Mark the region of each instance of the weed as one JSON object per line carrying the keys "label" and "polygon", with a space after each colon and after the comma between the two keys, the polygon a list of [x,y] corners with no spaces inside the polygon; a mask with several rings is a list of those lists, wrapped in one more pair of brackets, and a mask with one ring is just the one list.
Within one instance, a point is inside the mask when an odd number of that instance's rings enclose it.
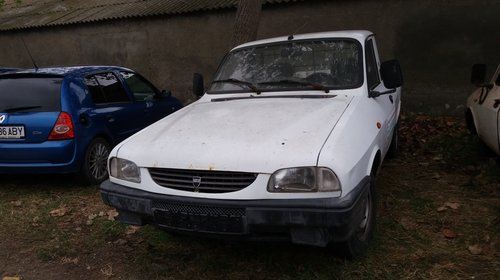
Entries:
{"label": "weed", "polygon": [[116,238],[119,236],[123,235],[126,229],[126,225],[120,223],[116,221],[104,220],[97,220],[95,223],[95,227],[99,228],[98,229],[96,235],[101,236],[106,240],[111,240]]}

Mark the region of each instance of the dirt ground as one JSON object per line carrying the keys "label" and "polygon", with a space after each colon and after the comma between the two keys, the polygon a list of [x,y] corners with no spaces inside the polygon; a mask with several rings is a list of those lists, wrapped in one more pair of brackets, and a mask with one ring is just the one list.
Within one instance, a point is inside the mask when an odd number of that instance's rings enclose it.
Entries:
{"label": "dirt ground", "polygon": [[378,198],[377,233],[365,258],[349,261],[335,256],[330,250],[279,243],[230,242],[170,235],[150,226],[140,228],[122,225],[114,221],[117,212],[101,203],[97,186],[80,186],[72,176],[64,175],[22,176],[2,176],[0,184],[0,276],[20,277],[24,279],[274,279],[500,279],[500,167],[497,157],[487,152],[476,139],[468,135],[460,119],[419,116],[405,116],[401,125],[401,150],[398,158],[385,161],[377,180]]}

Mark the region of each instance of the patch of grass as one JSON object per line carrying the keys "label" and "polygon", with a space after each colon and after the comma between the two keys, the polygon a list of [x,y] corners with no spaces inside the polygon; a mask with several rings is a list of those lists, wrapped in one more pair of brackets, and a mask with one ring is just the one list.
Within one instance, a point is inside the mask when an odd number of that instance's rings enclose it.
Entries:
{"label": "patch of grass", "polygon": [[[470,279],[496,279],[498,259],[495,250],[500,230],[498,190],[500,171],[494,159],[476,153],[476,143],[448,120],[444,121],[410,115],[404,122],[417,122],[410,127],[402,122],[407,144],[413,144],[412,148],[404,147],[402,156],[385,165],[377,182],[379,198],[376,235],[365,258],[349,261],[339,258],[330,249],[293,245],[288,243],[234,242],[197,237],[177,236],[151,226],[144,226],[131,234],[127,226],[108,220],[109,207],[102,204],[96,187],[82,187],[67,178],[50,176],[30,180],[20,177],[4,180],[0,189],[0,257],[12,256],[1,259],[6,271],[28,271],[47,267],[57,273],[64,271],[71,279],[84,275],[94,279],[103,276],[102,267],[112,268],[112,279],[258,279],[288,280],[293,279]],[[467,248],[475,243],[485,248],[481,255],[472,255]],[[459,209],[436,210],[446,202],[457,202]],[[457,234],[456,238],[445,238],[440,231],[445,226]],[[50,211],[67,206],[68,212],[61,216],[51,216]],[[78,259],[78,264],[62,264],[60,259]],[[30,269],[17,260],[28,260]],[[436,128],[436,122],[447,129]],[[38,262],[39,266],[31,266],[31,262]],[[431,134],[428,127],[435,128]]]}
{"label": "patch of grass", "polygon": [[435,208],[434,202],[430,199],[422,197],[416,196],[415,196],[409,200],[411,208],[417,213],[420,214],[425,214],[429,212],[429,211],[433,211]]}
{"label": "patch of grass", "polygon": [[106,220],[100,219],[96,219],[94,222],[94,228],[97,231],[93,234],[95,235],[105,239],[103,240],[112,240],[124,234],[127,226],[117,221]]}
{"label": "patch of grass", "polygon": [[139,235],[143,238],[150,244],[154,246],[157,246],[169,241],[172,239],[172,235],[160,229],[150,225],[146,225],[146,226],[141,227],[139,231]]}
{"label": "patch of grass", "polygon": [[54,230],[51,235],[49,239],[39,240],[43,242],[42,245],[38,246],[36,253],[39,259],[45,261],[50,261],[54,260],[59,259],[64,256],[70,255],[76,253],[70,241],[69,235],[65,232]]}

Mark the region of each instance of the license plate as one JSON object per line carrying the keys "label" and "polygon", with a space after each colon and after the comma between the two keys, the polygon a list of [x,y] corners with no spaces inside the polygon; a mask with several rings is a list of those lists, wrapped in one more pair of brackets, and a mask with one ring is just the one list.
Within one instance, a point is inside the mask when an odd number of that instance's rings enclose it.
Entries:
{"label": "license plate", "polygon": [[15,139],[24,138],[25,136],[25,130],[24,126],[0,126],[0,138],[3,139]]}
{"label": "license plate", "polygon": [[162,226],[169,228],[179,229],[191,231],[214,233],[237,234],[244,234],[243,217],[235,217],[206,215],[187,213],[183,213],[175,211],[169,211],[155,210],[154,213],[156,221]]}

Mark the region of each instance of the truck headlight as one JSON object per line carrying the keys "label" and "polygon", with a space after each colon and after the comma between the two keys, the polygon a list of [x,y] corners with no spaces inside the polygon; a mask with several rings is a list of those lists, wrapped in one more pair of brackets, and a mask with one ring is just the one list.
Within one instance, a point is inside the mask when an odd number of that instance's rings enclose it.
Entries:
{"label": "truck headlight", "polygon": [[139,183],[141,182],[140,174],[139,169],[136,164],[131,161],[119,158],[114,157],[110,159],[109,170],[111,176],[120,179],[132,182]]}
{"label": "truck headlight", "polygon": [[316,192],[339,191],[342,189],[340,183],[334,172],[328,168],[322,167],[298,167],[292,168],[281,169],[273,173],[269,180],[267,188],[268,192]]}

